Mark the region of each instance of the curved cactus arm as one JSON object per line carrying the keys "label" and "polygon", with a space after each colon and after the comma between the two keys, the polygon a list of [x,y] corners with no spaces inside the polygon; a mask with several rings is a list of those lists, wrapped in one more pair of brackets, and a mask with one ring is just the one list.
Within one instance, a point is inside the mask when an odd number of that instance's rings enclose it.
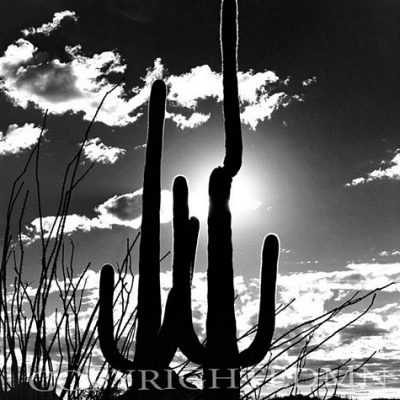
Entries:
{"label": "curved cactus arm", "polygon": [[221,29],[220,33],[223,76],[223,90],[224,98],[223,102],[225,131],[225,144],[226,152],[224,162],[224,167],[231,177],[235,176],[240,169],[242,162],[242,153],[243,149],[242,142],[240,114],[238,91],[237,72],[238,23],[238,9],[237,0],[223,0],[221,10]]}
{"label": "curved cactus arm", "polygon": [[160,269],[159,261],[160,257],[160,202],[161,180],[160,175],[162,152],[163,131],[165,115],[166,87],[164,81],[156,80],[152,87],[150,99],[148,121],[148,133],[146,155],[146,161],[144,173],[142,206],[142,220],[139,267],[138,298],[137,351],[134,358],[144,359],[148,357],[147,346],[155,339],[161,323],[161,310],[160,279],[159,275]]}
{"label": "curved cactus arm", "polygon": [[106,265],[101,269],[100,282],[100,296],[99,301],[100,305],[99,310],[98,327],[99,341],[102,352],[107,362],[114,368],[123,372],[128,372],[134,369],[134,363],[123,357],[117,347],[117,344],[114,338],[113,327],[114,329],[113,312],[113,302],[114,280],[114,268],[110,265]]}
{"label": "curved cactus arm", "polygon": [[279,254],[279,238],[275,235],[271,234],[265,237],[262,254],[262,264],[260,290],[260,304],[258,325],[256,334],[250,346],[239,354],[239,359],[241,367],[246,367],[257,364],[262,361],[269,349],[271,341],[273,336],[275,324],[275,298],[276,286],[277,270]]}

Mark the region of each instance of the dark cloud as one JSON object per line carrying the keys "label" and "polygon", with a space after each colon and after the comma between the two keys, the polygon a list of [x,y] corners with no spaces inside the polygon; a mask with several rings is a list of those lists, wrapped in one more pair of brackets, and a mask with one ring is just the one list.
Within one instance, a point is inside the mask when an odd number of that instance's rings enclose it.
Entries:
{"label": "dark cloud", "polygon": [[376,323],[368,322],[361,325],[353,326],[347,328],[341,333],[341,337],[343,344],[348,344],[362,337],[382,336],[390,332],[385,329],[378,327]]}
{"label": "dark cloud", "polygon": [[249,317],[248,320],[248,324],[251,326],[255,326],[258,322],[258,313],[255,313]]}
{"label": "dark cloud", "polygon": [[68,99],[80,98],[81,94],[76,85],[77,79],[70,64],[61,64],[54,61],[37,64],[25,65],[26,70],[24,74],[17,75],[15,83],[18,88],[23,88],[38,96],[47,98],[50,101],[54,103],[62,102]]}
{"label": "dark cloud", "polygon": [[364,280],[365,278],[362,274],[356,273],[346,276],[346,280],[352,282],[360,282]]}

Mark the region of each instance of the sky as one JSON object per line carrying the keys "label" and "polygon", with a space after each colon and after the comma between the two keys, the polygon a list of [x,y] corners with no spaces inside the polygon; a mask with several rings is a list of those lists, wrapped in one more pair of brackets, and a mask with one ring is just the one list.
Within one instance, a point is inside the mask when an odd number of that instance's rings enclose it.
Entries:
{"label": "sky", "polygon": [[[233,185],[232,204],[235,272],[247,287],[258,278],[262,238],[271,231],[279,235],[281,247],[277,301],[284,303],[295,297],[295,303],[276,325],[282,329],[327,310],[351,290],[365,291],[400,279],[399,210],[400,151],[399,84],[400,59],[399,32],[400,5],[394,0],[299,1],[291,0],[244,0],[240,1],[239,86],[244,147],[243,166]],[[44,111],[49,110],[41,148],[42,204],[45,230],[54,220],[64,168],[82,142],[84,133],[104,94],[123,78],[123,82],[107,97],[90,132],[84,151],[83,166],[96,165],[74,194],[65,230],[76,244],[76,264],[83,267],[88,261],[96,275],[103,264],[121,260],[127,237],[134,238],[140,227],[142,177],[145,153],[147,103],[152,80],[163,77],[169,87],[165,128],[162,180],[162,254],[171,249],[171,188],[173,177],[181,173],[189,179],[191,213],[200,217],[201,229],[196,268],[200,275],[206,271],[206,244],[207,180],[212,169],[223,162],[222,90],[219,45],[219,2],[201,0],[196,2],[148,0],[77,1],[9,0],[0,3],[0,201],[4,210],[11,185],[41,133]],[[400,329],[397,323],[400,315],[399,286],[392,286],[379,295],[372,310],[364,318],[341,334],[312,361],[323,368],[325,360],[342,360],[349,352],[359,359],[379,349],[374,365],[375,371],[388,370],[389,376],[398,369]],[[27,256],[26,273],[30,280],[38,273],[38,208],[29,204],[22,222]],[[392,379],[382,388],[378,380],[357,386],[358,395],[369,398],[385,389],[387,396],[400,396],[399,383]],[[163,274],[171,268],[169,260],[162,264]],[[242,315],[253,317],[250,305]],[[2,215],[0,230],[4,230],[5,219]],[[30,174],[26,185],[34,183]]]}

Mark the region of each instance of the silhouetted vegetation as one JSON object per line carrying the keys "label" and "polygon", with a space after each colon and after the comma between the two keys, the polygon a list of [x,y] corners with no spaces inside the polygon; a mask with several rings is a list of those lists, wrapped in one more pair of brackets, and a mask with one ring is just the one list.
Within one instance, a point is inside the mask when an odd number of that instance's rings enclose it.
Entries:
{"label": "silhouetted vegetation", "polygon": [[[237,0],[224,0],[222,4],[221,42],[223,63],[225,142],[225,157],[223,165],[212,172],[209,185],[210,207],[208,221],[208,293],[207,338],[203,341],[197,337],[193,328],[191,304],[191,287],[199,227],[199,221],[189,215],[187,182],[184,177],[177,177],[173,184],[173,285],[167,300],[163,321],[161,324],[160,267],[160,179],[166,88],[162,81],[155,81],[150,100],[148,137],[143,189],[143,213],[139,254],[138,299],[136,308],[133,290],[132,254],[139,239],[139,233],[132,242],[128,240],[122,262],[115,269],[109,265],[102,268],[99,301],[82,316],[91,264],[77,270],[74,259],[75,244],[66,240],[65,228],[74,192],[94,165],[81,171],[81,154],[96,115],[85,133],[82,145],[67,166],[61,184],[61,196],[51,230],[44,229],[40,172],[40,140],[31,153],[23,170],[13,183],[6,213],[6,224],[0,274],[0,397],[9,400],[19,398],[38,400],[58,398],[72,400],[103,400],[140,398],[159,399],[199,398],[233,400],[277,398],[277,394],[290,393],[284,399],[328,398],[328,393],[333,392],[332,400],[337,400],[338,384],[351,360],[347,360],[328,372],[318,371],[316,384],[305,397],[301,393],[301,385],[316,379],[304,373],[308,357],[341,331],[361,318],[373,305],[376,293],[380,288],[363,295],[356,293],[339,306],[274,337],[275,316],[285,311],[292,303],[275,307],[275,290],[279,244],[276,235],[266,236],[262,253],[261,297],[258,325],[240,337],[236,338],[235,301],[233,277],[231,217],[229,202],[232,180],[240,169],[242,160],[242,145],[237,80]],[[32,195],[25,187],[25,176],[33,169],[41,251],[37,282],[27,282],[24,276],[26,240],[23,233],[24,213]],[[139,391],[143,370],[153,370],[158,373],[157,384],[163,388],[170,373],[175,383],[183,377],[197,384],[204,375],[204,391],[188,389]],[[315,340],[316,333],[344,310],[366,299],[371,301],[365,310],[324,337]],[[215,368],[224,377],[233,369],[236,389],[227,383],[214,390],[211,384],[211,373]],[[290,350],[300,349],[295,360],[275,371],[270,368]],[[296,379],[275,389],[266,390],[270,385],[294,367]],[[181,364],[171,363],[178,348],[189,358]],[[60,306],[53,314],[50,306],[50,295],[57,292]],[[90,369],[96,372],[85,390],[81,377]],[[239,352],[238,342],[254,335],[252,342],[246,350]],[[105,358],[100,364],[92,357],[99,343]],[[352,372],[359,371],[372,356],[359,364]],[[129,354],[134,347],[134,357],[130,361]],[[44,117],[43,131],[47,125]],[[38,392],[35,387],[48,392]]]}

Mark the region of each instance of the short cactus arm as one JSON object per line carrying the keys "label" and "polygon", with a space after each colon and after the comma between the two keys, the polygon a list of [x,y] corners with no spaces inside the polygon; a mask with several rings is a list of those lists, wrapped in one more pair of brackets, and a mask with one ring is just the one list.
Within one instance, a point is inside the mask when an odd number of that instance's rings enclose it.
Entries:
{"label": "short cactus arm", "polygon": [[206,356],[206,352],[205,347],[201,344],[193,326],[191,303],[191,289],[193,273],[195,261],[195,257],[197,242],[197,238],[199,230],[199,221],[193,217],[189,221],[189,229],[192,240],[190,251],[192,255],[189,269],[182,282],[182,290],[180,293],[179,298],[181,310],[180,331],[180,336],[179,347],[183,354],[192,362],[201,365],[205,364]]}
{"label": "short cactus arm", "polygon": [[225,129],[225,141],[226,153],[224,161],[224,167],[231,177],[235,176],[240,169],[242,162],[242,143],[240,113],[238,92],[237,71],[238,26],[238,9],[237,0],[223,0],[221,10],[221,33],[220,31],[223,77],[223,84],[224,100],[223,104]]}
{"label": "short cactus arm", "polygon": [[260,287],[260,304],[258,325],[256,334],[250,346],[239,354],[239,359],[241,367],[246,367],[260,363],[268,352],[273,335],[275,323],[275,297],[278,259],[279,255],[279,240],[277,236],[270,234],[265,238],[263,247],[262,256],[261,282]]}
{"label": "short cactus arm", "polygon": [[114,329],[113,312],[113,302],[114,280],[114,268],[110,265],[106,265],[101,269],[100,282],[100,301],[98,324],[98,330],[100,347],[107,362],[114,368],[123,372],[127,372],[134,369],[134,363],[123,357],[117,347],[117,344],[114,338],[113,327]]}
{"label": "short cactus arm", "polygon": [[[190,275],[190,264],[193,257],[192,251],[196,249],[197,243],[197,236],[198,232],[190,232],[190,224],[188,199],[189,191],[186,178],[182,176],[177,176],[174,180],[172,189],[173,195],[173,233],[174,241],[173,278],[174,288],[181,290],[184,288]],[[196,233],[195,237],[190,237],[192,233]]]}
{"label": "short cactus arm", "polygon": [[163,81],[159,80],[154,82],[151,92],[148,121],[148,133],[143,188],[143,202],[139,268],[138,301],[137,351],[134,359],[142,358],[140,353],[143,349],[143,358],[148,357],[145,344],[154,341],[161,324],[161,312],[160,279],[159,275],[160,269],[159,261],[160,257],[160,202],[161,180],[160,175],[162,151],[163,129],[164,125],[166,94],[166,87]]}

